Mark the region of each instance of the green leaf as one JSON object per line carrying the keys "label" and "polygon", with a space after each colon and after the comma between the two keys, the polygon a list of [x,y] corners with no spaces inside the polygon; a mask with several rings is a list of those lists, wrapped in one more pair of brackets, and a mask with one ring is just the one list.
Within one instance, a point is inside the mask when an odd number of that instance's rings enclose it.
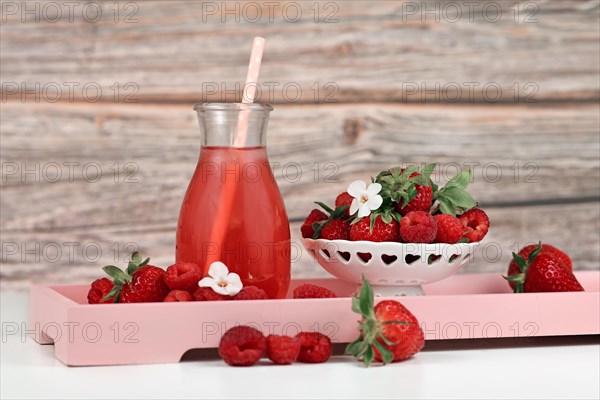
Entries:
{"label": "green leaf", "polygon": [[360,300],[360,309],[362,313],[365,317],[369,316],[373,314],[374,302],[374,295],[372,287],[363,274],[363,281],[359,296]]}
{"label": "green leaf", "polygon": [[347,205],[343,205],[336,208],[331,215],[329,219],[332,220],[332,219],[336,219],[343,215],[346,209],[348,209],[348,207]]}
{"label": "green leaf", "polygon": [[452,178],[447,182],[444,188],[447,189],[453,187],[459,188],[465,190],[469,183],[470,183],[471,177],[471,172],[472,171],[468,170],[467,171],[463,171]]}
{"label": "green leaf", "polygon": [[436,167],[436,163],[431,163],[426,165],[424,165],[426,166],[422,169],[421,174],[429,183],[431,182],[430,179],[431,174],[432,174]]}
{"label": "green leaf", "polygon": [[119,268],[113,265],[109,265],[102,268],[105,273],[110,276],[114,280],[115,284],[122,283],[128,281],[128,277],[126,273]]}
{"label": "green leaf", "polygon": [[365,352],[363,360],[365,367],[369,367],[374,357],[374,351],[372,347],[373,346],[368,346],[368,347]]}
{"label": "green leaf", "polygon": [[457,243],[469,243],[469,239],[465,237],[464,237],[460,239]]}
{"label": "green leaf", "polygon": [[355,356],[353,357],[359,358],[363,356],[367,350],[368,346],[369,347],[367,343],[362,339],[364,339],[362,335],[360,337],[353,342],[349,344],[346,348],[345,354],[349,354]]}
{"label": "green leaf", "polygon": [[101,299],[102,302],[106,301],[113,297],[115,297],[116,298],[112,301],[115,303],[119,302],[118,301],[118,296],[120,293],[121,286],[115,285],[104,298]]}
{"label": "green leaf", "polygon": [[444,192],[439,194],[438,200],[445,199],[452,203],[456,208],[460,208],[464,210],[470,209],[476,206],[476,202],[464,189],[456,187],[451,187],[444,190]]}
{"label": "green leaf", "polygon": [[400,176],[402,169],[400,166],[396,166],[398,167],[394,167],[387,171],[385,171],[385,172],[390,174],[392,177],[397,178]]}
{"label": "green leaf", "polygon": [[350,224],[353,225],[357,223],[361,220],[362,220],[362,217],[358,217],[358,214],[352,221]]}
{"label": "green leaf", "polygon": [[318,222],[314,222],[312,226],[313,228],[314,233],[313,235],[313,239],[319,239],[321,231],[324,226],[328,221],[316,221]]}
{"label": "green leaf", "polygon": [[147,265],[149,263],[150,259],[149,257],[144,260],[144,261],[139,264],[138,268],[140,268]]}
{"label": "green leaf", "polygon": [[368,232],[372,233],[373,227],[375,223],[376,219],[378,215],[375,213],[371,213],[370,216],[370,231]]}
{"label": "green leaf", "polygon": [[527,263],[524,258],[520,255],[514,252],[511,254],[513,255],[513,259],[519,268],[520,272],[524,273],[525,272],[526,272],[527,267]]}
{"label": "green leaf", "polygon": [[395,345],[398,343],[393,342],[387,338],[387,337],[383,335],[379,335],[379,336],[383,341],[386,345],[393,346],[391,345]]}
{"label": "green leaf", "polygon": [[388,213],[384,213],[386,214],[382,214],[381,217],[384,223],[389,224],[391,221],[392,223],[392,216]]}
{"label": "green leaf", "polygon": [[359,353],[364,344],[362,334],[360,337],[353,342],[348,344],[348,345],[345,350],[345,354],[353,355],[357,357]]}
{"label": "green leaf", "polygon": [[518,274],[510,276],[503,276],[504,279],[510,282],[521,283],[523,283],[525,275],[522,273],[520,274]]}
{"label": "green leaf", "polygon": [[131,258],[131,262],[135,264],[135,265],[139,265],[141,263],[142,259],[141,254],[140,256],[139,252],[136,251],[132,253]]}
{"label": "green leaf", "polygon": [[331,215],[334,211],[334,210],[330,208],[330,207],[325,204],[321,202],[315,202],[315,204],[316,204],[323,208],[327,213]]}
{"label": "green leaf", "polygon": [[384,176],[380,178],[381,182],[381,183],[390,184],[390,185],[393,184],[394,180],[395,179],[391,176]]}
{"label": "green leaf", "polygon": [[394,357],[392,352],[383,346],[379,341],[375,340],[373,343],[374,345],[377,349],[382,357],[383,363],[385,365],[391,362],[392,362]]}
{"label": "green leaf", "polygon": [[129,261],[128,264],[127,270],[126,271],[128,275],[133,275],[134,272],[138,269],[138,265],[133,261]]}
{"label": "green leaf", "polygon": [[432,190],[432,195],[434,199],[436,199],[438,194],[438,189],[439,191],[438,185],[430,179],[430,183]]}
{"label": "green leaf", "polygon": [[358,297],[352,297],[352,306],[351,308],[353,312],[360,314],[362,314],[362,311],[360,305],[360,298]]}
{"label": "green leaf", "polygon": [[445,214],[454,215],[455,215],[456,211],[454,207],[452,205],[447,199],[443,198],[439,198],[438,200],[440,207],[440,211]]}
{"label": "green leaf", "polygon": [[540,241],[536,247],[530,254],[528,258],[528,264],[531,264],[538,255],[542,250],[542,242]]}
{"label": "green leaf", "polygon": [[417,196],[418,192],[415,185],[413,184],[412,184],[407,187],[406,187],[405,191],[406,195],[402,196],[403,200],[402,207],[407,207],[405,206],[409,203]]}
{"label": "green leaf", "polygon": [[514,290],[514,293],[524,293],[524,284],[522,283],[516,283]]}

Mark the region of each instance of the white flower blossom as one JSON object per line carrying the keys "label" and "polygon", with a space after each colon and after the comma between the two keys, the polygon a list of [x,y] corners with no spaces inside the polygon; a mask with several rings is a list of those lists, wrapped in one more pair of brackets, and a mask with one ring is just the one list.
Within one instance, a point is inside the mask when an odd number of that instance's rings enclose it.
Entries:
{"label": "white flower blossom", "polygon": [[383,204],[383,198],[378,193],[381,191],[382,187],[379,183],[372,183],[367,187],[364,181],[358,180],[353,182],[348,186],[347,191],[354,198],[351,204],[349,211],[351,215],[358,211],[358,217],[360,218],[365,217],[370,215],[372,211],[376,210]]}
{"label": "white flower blossom", "polygon": [[235,273],[230,273],[227,267],[224,263],[218,261],[212,263],[209,268],[208,274],[209,276],[202,279],[197,283],[201,287],[209,287],[213,289],[213,291],[219,294],[233,296],[240,292],[243,286],[239,275]]}

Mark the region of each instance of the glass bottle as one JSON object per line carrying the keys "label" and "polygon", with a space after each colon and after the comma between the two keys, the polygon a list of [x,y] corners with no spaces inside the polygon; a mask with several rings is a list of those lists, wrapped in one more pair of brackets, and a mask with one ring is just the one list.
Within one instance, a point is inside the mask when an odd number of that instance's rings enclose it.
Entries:
{"label": "glass bottle", "polygon": [[221,261],[233,272],[239,274],[245,287],[251,285],[264,289],[271,298],[284,298],[287,292],[290,279],[290,228],[284,204],[268,160],[266,145],[266,137],[269,115],[273,108],[267,104],[217,103],[195,104],[202,138],[200,154],[197,166],[184,198],[179,217],[176,242],[176,261],[191,262],[201,265],[205,277],[212,262]]}

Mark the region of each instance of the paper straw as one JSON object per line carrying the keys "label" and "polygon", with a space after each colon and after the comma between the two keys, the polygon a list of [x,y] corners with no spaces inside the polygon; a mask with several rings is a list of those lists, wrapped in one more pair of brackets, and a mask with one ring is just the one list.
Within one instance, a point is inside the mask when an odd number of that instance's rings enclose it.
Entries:
{"label": "paper straw", "polygon": [[[256,92],[259,73],[261,65],[265,42],[265,39],[261,37],[255,37],[254,40],[249,63],[247,75],[242,97],[242,103],[246,104],[253,103]],[[240,113],[238,118],[237,133],[234,143],[234,147],[242,147],[246,144],[248,124],[248,116],[249,112],[244,111]]]}
{"label": "paper straw", "polygon": [[[220,256],[225,239],[226,230],[230,216],[233,203],[236,193],[236,181],[229,179],[224,182],[222,187],[221,204],[217,211],[216,223],[213,227],[211,235],[210,245],[217,245],[216,252],[207,255],[207,259],[206,272],[212,262],[221,261]],[[246,104],[253,103],[256,92],[258,77],[265,43],[265,39],[261,37],[255,37],[254,40],[243,95],[242,103]],[[248,121],[248,111],[241,111],[238,116],[237,129],[236,135],[233,146],[237,148],[245,146],[247,141]],[[231,265],[227,267],[235,269],[235,266]]]}

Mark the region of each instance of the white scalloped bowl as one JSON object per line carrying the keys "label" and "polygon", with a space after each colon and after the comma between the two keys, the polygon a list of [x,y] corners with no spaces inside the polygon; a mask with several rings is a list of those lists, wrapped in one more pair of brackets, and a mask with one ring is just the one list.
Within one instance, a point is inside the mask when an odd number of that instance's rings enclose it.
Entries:
{"label": "white scalloped bowl", "polygon": [[437,244],[421,244],[386,242],[380,242],[314,239],[303,238],[302,242],[305,248],[325,270],[339,279],[360,285],[363,273],[372,285],[377,296],[389,297],[393,296],[424,295],[422,285],[442,280],[456,273],[468,262],[472,260],[479,243]]}

